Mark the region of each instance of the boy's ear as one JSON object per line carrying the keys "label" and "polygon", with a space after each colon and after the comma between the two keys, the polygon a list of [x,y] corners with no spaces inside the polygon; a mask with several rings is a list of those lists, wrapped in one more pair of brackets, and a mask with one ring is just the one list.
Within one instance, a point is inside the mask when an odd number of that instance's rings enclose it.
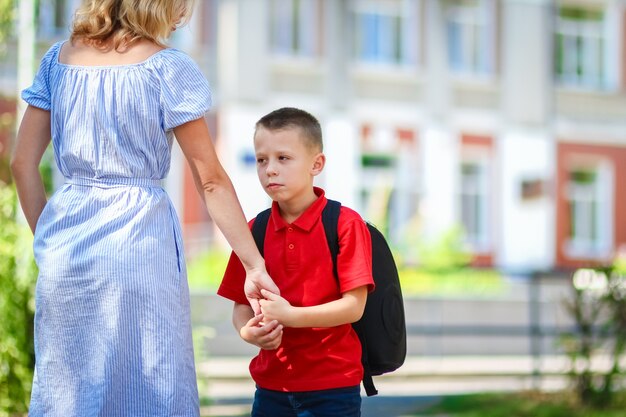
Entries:
{"label": "boy's ear", "polygon": [[312,176],[316,176],[320,174],[324,168],[326,159],[324,154],[320,152],[321,153],[316,154],[313,160],[313,165],[311,171]]}

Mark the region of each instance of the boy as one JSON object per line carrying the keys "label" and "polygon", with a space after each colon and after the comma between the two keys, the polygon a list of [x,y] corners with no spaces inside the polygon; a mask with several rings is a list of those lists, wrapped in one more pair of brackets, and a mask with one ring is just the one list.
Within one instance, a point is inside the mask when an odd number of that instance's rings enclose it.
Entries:
{"label": "boy", "polygon": [[314,178],[322,172],[325,164],[321,129],[317,119],[305,111],[293,108],[281,108],[266,115],[257,122],[254,137],[258,176],[262,186],[273,201],[266,234],[264,255],[268,272],[280,289],[281,296],[262,290],[261,314],[255,317],[243,291],[244,271],[236,255],[232,255],[217,294],[234,301],[233,322],[243,340],[262,349],[250,364],[250,372],[257,385],[252,412],[253,417],[294,416],[306,411],[315,416],[360,417],[360,383],[363,376],[360,341],[350,324],[359,320],[364,310],[368,292],[374,288],[371,264],[371,242],[366,224],[355,211],[342,205],[338,226],[339,248],[336,278],[320,215],[327,201],[322,189],[313,186]]}

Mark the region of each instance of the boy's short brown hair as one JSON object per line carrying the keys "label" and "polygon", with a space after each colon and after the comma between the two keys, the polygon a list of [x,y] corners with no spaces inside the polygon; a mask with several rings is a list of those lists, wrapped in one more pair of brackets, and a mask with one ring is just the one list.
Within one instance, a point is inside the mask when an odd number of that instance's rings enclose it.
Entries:
{"label": "boy's short brown hair", "polygon": [[318,120],[311,114],[301,109],[290,107],[283,107],[267,114],[256,122],[255,129],[261,127],[271,131],[292,128],[299,128],[305,140],[305,145],[311,148],[319,151],[323,151],[323,143],[321,127]]}

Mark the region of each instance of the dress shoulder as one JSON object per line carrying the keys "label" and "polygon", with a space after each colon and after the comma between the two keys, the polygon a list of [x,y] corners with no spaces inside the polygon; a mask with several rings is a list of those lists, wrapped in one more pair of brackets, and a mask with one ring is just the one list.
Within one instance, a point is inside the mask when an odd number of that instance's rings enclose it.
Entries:
{"label": "dress shoulder", "polygon": [[179,50],[171,48],[163,50],[150,60],[149,64],[156,78],[156,82],[160,90],[160,96],[161,104],[164,115],[165,128],[170,129],[203,116],[210,109],[212,102],[211,90],[208,81],[195,61],[187,54]]}
{"label": "dress shoulder", "polygon": [[53,81],[50,79],[52,67],[58,62],[58,55],[62,45],[66,41],[59,41],[52,45],[44,55],[41,60],[40,64],[32,85],[22,91],[21,95],[22,99],[30,105],[46,110],[50,110],[51,106],[51,91],[50,86]]}

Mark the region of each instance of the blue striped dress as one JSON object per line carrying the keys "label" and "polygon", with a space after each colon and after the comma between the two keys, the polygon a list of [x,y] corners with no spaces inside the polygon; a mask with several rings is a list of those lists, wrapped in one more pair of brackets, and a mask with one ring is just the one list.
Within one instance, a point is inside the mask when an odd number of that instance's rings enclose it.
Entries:
{"label": "blue striped dress", "polygon": [[161,182],[169,170],[174,127],[203,116],[211,105],[209,86],[196,64],[185,54],[174,49],[162,50],[141,63],[116,66],[82,66],[62,64],[57,60],[62,43],[56,43],[44,56],[32,86],[22,92],[22,98],[32,106],[51,111],[51,139],[56,163],[66,182],[51,196],[40,217],[35,232],[34,251],[39,273],[36,290],[35,341],[36,363],[29,417],[117,417],[198,416],[198,400],[191,333],[188,290],[180,226],[177,216]]}

